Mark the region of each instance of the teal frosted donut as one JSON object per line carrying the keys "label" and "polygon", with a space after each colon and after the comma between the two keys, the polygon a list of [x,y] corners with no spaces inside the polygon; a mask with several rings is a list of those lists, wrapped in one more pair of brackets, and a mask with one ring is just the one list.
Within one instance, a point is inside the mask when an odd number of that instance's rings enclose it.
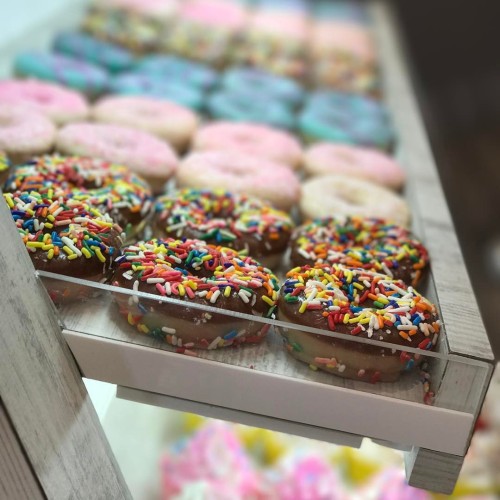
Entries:
{"label": "teal frosted donut", "polygon": [[112,72],[117,72],[126,70],[132,66],[134,59],[131,53],[123,48],[114,44],[99,40],[88,34],[73,32],[61,33],[55,38],[53,45],[54,51],[102,66]]}
{"label": "teal frosted donut", "polygon": [[184,85],[180,82],[173,81],[165,79],[160,76],[136,73],[126,73],[114,78],[111,82],[110,87],[111,91],[118,94],[131,95],[138,95],[168,100],[195,110],[200,110],[203,104],[204,99],[204,95],[201,89]]}
{"label": "teal frosted donut", "polygon": [[384,150],[392,150],[396,141],[395,132],[386,108],[377,101],[357,95],[323,91],[311,95],[298,120],[298,126],[301,133],[307,140],[320,140],[378,148]]}
{"label": "teal frosted donut", "polygon": [[14,61],[14,71],[18,76],[27,77],[32,77],[43,80],[58,82],[92,97],[102,94],[107,88],[109,80],[109,76],[106,70],[96,65],[62,55],[32,51],[22,53],[17,56]]}
{"label": "teal frosted donut", "polygon": [[255,92],[270,98],[280,100],[291,105],[298,105],[302,100],[304,95],[304,91],[300,85],[291,79],[274,75],[258,69],[240,67],[230,69],[225,72],[222,78],[222,86],[229,91]]}
{"label": "teal frosted donut", "polygon": [[149,74],[153,75],[190,86],[198,87],[202,89],[207,89],[215,85],[218,78],[218,73],[207,65],[171,55],[166,56],[158,55],[152,55],[141,59],[134,67],[135,72]]}
{"label": "teal frosted donut", "polygon": [[213,118],[241,122],[246,122],[261,123],[285,129],[291,129],[294,125],[294,118],[293,113],[287,105],[276,100],[262,95],[257,92],[253,93],[249,92],[234,92],[222,90],[211,95],[207,102],[207,109]]}

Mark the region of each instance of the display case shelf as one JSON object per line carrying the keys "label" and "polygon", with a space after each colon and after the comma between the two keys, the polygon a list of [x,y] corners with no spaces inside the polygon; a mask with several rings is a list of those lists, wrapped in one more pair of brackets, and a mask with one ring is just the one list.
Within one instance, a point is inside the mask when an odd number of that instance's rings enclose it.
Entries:
{"label": "display case shelf", "polygon": [[[413,211],[413,228],[428,247],[432,264],[432,276],[426,289],[438,305],[446,331],[436,353],[423,353],[428,358],[429,372],[436,396],[432,405],[424,404],[422,384],[417,370],[406,374],[397,383],[372,385],[343,379],[312,370],[287,355],[277,332],[271,329],[265,342],[257,346],[201,352],[195,357],[179,355],[160,341],[134,333],[119,315],[113,301],[113,287],[101,286],[102,295],[96,298],[60,306],[58,313],[64,328],[63,332],[83,376],[117,384],[122,397],[150,404],[192,411],[211,416],[358,447],[363,437],[370,437],[407,452],[407,475],[412,485],[446,493],[453,488],[493,371],[493,356],[466,270],[413,91],[401,53],[401,43],[387,3],[377,1],[371,7],[384,78],[384,94],[399,134],[398,156],[407,173],[408,181],[405,193]],[[45,273],[42,279],[47,283],[55,278]],[[98,285],[82,284],[97,289]]]}

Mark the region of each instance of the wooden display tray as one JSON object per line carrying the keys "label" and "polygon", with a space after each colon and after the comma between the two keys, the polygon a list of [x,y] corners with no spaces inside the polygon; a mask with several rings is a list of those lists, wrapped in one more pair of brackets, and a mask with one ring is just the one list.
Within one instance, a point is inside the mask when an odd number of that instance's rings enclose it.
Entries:
{"label": "wooden display tray", "polygon": [[[206,415],[355,446],[365,435],[406,451],[406,472],[411,485],[449,494],[454,487],[493,369],[493,355],[477,306],[413,92],[400,50],[400,42],[386,4],[379,2],[372,5],[374,24],[385,80],[385,96],[399,134],[398,156],[407,171],[408,187],[405,192],[414,213],[413,227],[428,247],[432,262],[433,285],[446,329],[446,341],[440,344],[441,356],[434,359],[433,368],[437,394],[434,406],[426,406],[421,401],[421,392],[414,379],[406,378],[395,384],[382,384],[368,388],[366,384],[338,379],[313,371],[288,357],[272,332],[269,341],[251,351],[211,352],[196,358],[175,354],[153,340],[127,334],[115,317],[115,310],[104,300],[94,306],[91,301],[67,307],[60,311],[65,327],[63,332],[83,376],[117,384],[123,397],[146,403],[193,411]],[[2,224],[8,223],[4,213],[0,212]]]}

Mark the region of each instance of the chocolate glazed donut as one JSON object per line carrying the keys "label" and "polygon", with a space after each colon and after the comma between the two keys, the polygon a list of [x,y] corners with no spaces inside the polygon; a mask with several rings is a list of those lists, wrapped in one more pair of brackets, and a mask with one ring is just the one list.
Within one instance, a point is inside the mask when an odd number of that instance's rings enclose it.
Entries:
{"label": "chocolate glazed donut", "polygon": [[[343,377],[375,383],[379,381],[390,382],[397,380],[402,372],[410,369],[417,364],[419,356],[398,349],[409,347],[430,350],[436,346],[440,329],[440,323],[435,306],[413,289],[402,282],[374,272],[337,265],[330,266],[318,264],[314,267],[306,266],[293,269],[288,273],[279,297],[279,320],[294,323],[294,327],[281,329],[288,350],[296,358],[307,363],[314,369],[320,369]],[[387,348],[314,334],[301,331],[301,325],[313,327],[339,333],[349,337],[354,336],[386,342]]]}
{"label": "chocolate glazed donut", "polygon": [[180,352],[193,348],[212,349],[245,343],[258,343],[264,338],[269,325],[190,307],[193,303],[257,316],[274,317],[279,288],[278,279],[250,257],[243,257],[233,250],[209,245],[199,240],[179,240],[167,238],[142,242],[126,247],[123,255],[116,262],[117,266],[112,279],[112,285],[127,289],[182,300],[185,306],[115,292],[115,298],[122,314],[142,333],[151,335],[179,348]]}
{"label": "chocolate glazed donut", "polygon": [[154,232],[157,237],[165,236],[181,238],[199,239],[211,244],[222,245],[239,250],[243,250],[267,267],[274,268],[279,264],[291,234],[293,223],[290,217],[284,212],[275,209],[260,200],[243,195],[231,194],[222,190],[218,191],[184,189],[173,194],[159,198],[155,207]]}

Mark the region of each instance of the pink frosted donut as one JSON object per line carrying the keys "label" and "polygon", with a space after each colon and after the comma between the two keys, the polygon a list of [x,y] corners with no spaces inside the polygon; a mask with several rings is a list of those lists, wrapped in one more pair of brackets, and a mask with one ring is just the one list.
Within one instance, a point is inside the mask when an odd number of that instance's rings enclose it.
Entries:
{"label": "pink frosted donut", "polygon": [[299,180],[289,168],[281,164],[249,155],[225,151],[217,151],[215,152],[204,152],[191,154],[182,162],[176,174],[176,178],[179,186],[200,189],[222,189],[235,193],[243,193],[270,201],[274,206],[283,210],[290,210],[298,201],[300,197],[300,187]]}
{"label": "pink frosted donut", "polygon": [[18,107],[8,104],[2,104],[0,107],[0,149],[6,152],[13,164],[23,163],[28,160],[33,156],[44,154],[50,152],[53,146],[56,132],[55,126],[48,118],[41,114],[23,107]]}
{"label": "pink frosted donut", "polygon": [[53,121],[57,125],[62,125],[70,122],[79,121],[86,119],[89,113],[89,109],[86,99],[79,93],[75,91],[58,84],[39,81],[37,80],[6,80],[0,82],[0,106],[6,104],[10,104],[18,106],[25,106],[44,115]]}
{"label": "pink frosted donut", "polygon": [[222,28],[231,32],[235,32],[243,28],[247,20],[246,10],[236,3],[225,0],[193,0],[184,4],[181,8],[179,13],[181,19],[201,25]]}
{"label": "pink frosted donut", "polygon": [[185,150],[197,128],[199,120],[196,114],[189,109],[172,102],[139,96],[110,96],[102,99],[96,103],[92,110],[92,116],[95,121],[100,122],[128,126],[138,128],[164,139],[179,151]]}
{"label": "pink frosted donut", "polygon": [[193,140],[193,149],[201,151],[211,151],[220,150],[245,153],[287,165],[294,169],[298,169],[301,165],[302,155],[302,148],[297,139],[289,133],[264,125],[230,122],[213,122],[201,128],[196,134]]}
{"label": "pink frosted donut", "polygon": [[60,152],[65,154],[94,157],[111,162],[125,165],[149,182],[154,192],[161,192],[164,184],[171,176],[177,167],[178,160],[176,155],[170,146],[161,140],[145,132],[136,129],[114,125],[85,123],[67,125],[58,131],[56,138],[56,149]]}
{"label": "pink frosted donut", "polygon": [[265,34],[274,38],[285,39],[290,43],[305,42],[308,37],[309,31],[309,27],[306,16],[296,13],[277,10],[262,10],[254,15],[251,22],[250,30],[257,33]]}
{"label": "pink frosted donut", "polygon": [[304,168],[307,174],[311,176],[333,174],[344,174],[369,180],[396,190],[402,189],[405,181],[405,173],[397,162],[385,154],[377,150],[340,144],[328,143],[317,143],[307,150],[304,157]]}

